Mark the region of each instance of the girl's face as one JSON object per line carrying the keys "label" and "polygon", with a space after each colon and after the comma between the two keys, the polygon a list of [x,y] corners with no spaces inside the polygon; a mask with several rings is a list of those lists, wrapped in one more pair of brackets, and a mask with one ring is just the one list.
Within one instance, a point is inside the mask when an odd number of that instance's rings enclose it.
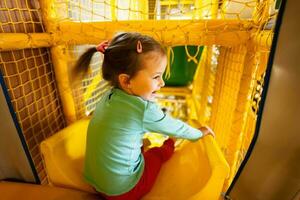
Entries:
{"label": "girl's face", "polygon": [[132,77],[129,81],[128,87],[131,94],[142,97],[145,100],[153,101],[155,97],[156,93],[160,88],[164,86],[164,80],[163,82],[162,76],[166,68],[167,61],[167,57],[158,53],[154,52],[150,52],[143,57],[141,69],[136,73],[134,77]]}

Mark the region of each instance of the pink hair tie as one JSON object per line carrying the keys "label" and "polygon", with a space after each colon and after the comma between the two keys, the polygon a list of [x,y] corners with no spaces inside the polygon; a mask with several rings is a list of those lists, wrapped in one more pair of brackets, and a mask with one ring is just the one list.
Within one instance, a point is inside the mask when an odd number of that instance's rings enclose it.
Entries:
{"label": "pink hair tie", "polygon": [[142,53],[142,44],[140,40],[138,40],[137,43],[137,53]]}
{"label": "pink hair tie", "polygon": [[106,49],[107,48],[109,44],[108,40],[102,42],[98,45],[97,45],[96,49],[98,49],[96,50],[104,54]]}

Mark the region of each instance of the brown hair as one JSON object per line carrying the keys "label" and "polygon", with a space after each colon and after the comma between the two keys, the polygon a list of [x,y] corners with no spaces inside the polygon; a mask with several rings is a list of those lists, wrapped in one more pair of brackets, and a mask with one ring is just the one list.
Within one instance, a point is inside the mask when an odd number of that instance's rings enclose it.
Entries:
{"label": "brown hair", "polygon": [[[162,55],[166,55],[164,48],[156,41],[152,37],[140,34],[141,33],[126,32],[124,33],[120,33],[115,36],[104,51],[104,59],[102,65],[102,75],[104,79],[110,82],[112,86],[118,86],[118,76],[123,73],[127,74],[131,77],[133,77],[139,69],[144,55],[150,52],[157,52]],[[92,57],[97,50],[94,46],[82,54],[76,64],[74,69],[76,73],[82,72],[87,73],[89,65]],[[138,50],[138,43],[142,44],[141,45],[142,51]]]}

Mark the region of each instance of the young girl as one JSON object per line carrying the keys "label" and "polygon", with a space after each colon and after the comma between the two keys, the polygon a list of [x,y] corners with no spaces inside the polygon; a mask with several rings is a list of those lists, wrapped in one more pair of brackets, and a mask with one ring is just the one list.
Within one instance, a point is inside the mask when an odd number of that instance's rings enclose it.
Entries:
{"label": "young girl", "polygon": [[152,148],[145,152],[142,151],[143,141],[143,136],[145,132],[157,132],[178,138],[184,138],[194,141],[208,134],[213,134],[208,128],[203,127],[199,130],[191,127],[185,123],[170,116],[165,114],[154,101],[156,93],[164,84],[162,77],[166,67],[167,61],[166,54],[162,46],[151,37],[137,33],[122,33],[117,35],[109,42],[104,42],[97,46],[89,49],[80,57],[75,69],[86,69],[89,65],[92,55],[98,51],[104,54],[104,58],[102,66],[102,75],[104,79],[110,82],[113,88],[105,94],[97,105],[88,128],[84,174],[85,179],[100,193],[107,199],[118,200],[136,200],[148,193],[153,185],[163,163],[167,161],[172,155],[174,151],[174,141],[171,139],[166,140],[161,147]]}

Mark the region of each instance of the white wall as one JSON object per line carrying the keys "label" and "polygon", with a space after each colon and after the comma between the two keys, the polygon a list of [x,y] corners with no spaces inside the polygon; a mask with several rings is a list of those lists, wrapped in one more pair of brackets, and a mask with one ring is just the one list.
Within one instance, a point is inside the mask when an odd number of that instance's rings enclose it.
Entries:
{"label": "white wall", "polygon": [[6,102],[6,100],[2,89],[0,85],[0,180],[7,179],[16,179],[21,181],[30,182],[35,182],[33,174],[26,156],[23,149],[20,139],[14,124]]}
{"label": "white wall", "polygon": [[300,34],[300,30],[299,21],[300,23],[299,1],[287,1],[286,7],[284,12],[282,24],[280,28],[277,46],[275,53],[271,74],[269,87],[262,115],[261,125],[257,141],[253,151],[246,165],[229,196],[235,200],[300,200]]}

